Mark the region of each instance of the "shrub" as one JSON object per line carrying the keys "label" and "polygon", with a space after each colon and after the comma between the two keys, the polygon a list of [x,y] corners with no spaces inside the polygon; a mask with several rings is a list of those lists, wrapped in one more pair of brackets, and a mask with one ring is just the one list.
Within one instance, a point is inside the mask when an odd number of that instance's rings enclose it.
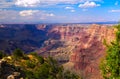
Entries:
{"label": "shrub", "polygon": [[28,60],[27,59],[26,64],[28,68],[34,68],[35,67],[35,63],[32,61]]}
{"label": "shrub", "polygon": [[107,54],[105,58],[102,62],[100,68],[102,70],[102,74],[104,78],[105,79],[120,79],[120,25],[118,25],[116,26],[117,30],[116,35],[116,39],[112,42],[110,42],[112,43],[108,45],[105,40],[105,42],[104,42],[107,48]]}
{"label": "shrub", "polygon": [[1,60],[4,56],[5,58],[5,53],[2,52],[4,51],[0,51],[0,58]]}
{"label": "shrub", "polygon": [[23,51],[17,48],[18,49],[15,49],[13,53],[13,57],[16,59],[23,58],[24,56],[24,55]]}

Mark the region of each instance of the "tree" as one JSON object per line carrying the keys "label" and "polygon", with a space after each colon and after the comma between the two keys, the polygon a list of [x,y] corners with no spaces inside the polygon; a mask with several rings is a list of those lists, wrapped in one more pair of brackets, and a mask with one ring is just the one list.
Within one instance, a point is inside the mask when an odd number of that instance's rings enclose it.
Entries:
{"label": "tree", "polygon": [[24,56],[24,55],[23,51],[18,48],[16,49],[15,49],[13,53],[13,57],[16,59],[23,58]]}
{"label": "tree", "polygon": [[101,71],[102,69],[102,74],[104,78],[105,79],[120,79],[120,25],[115,26],[116,30],[117,28],[116,36],[115,40],[112,42],[110,43],[112,44],[107,44],[105,40],[104,43],[106,45],[107,49],[107,54],[103,61],[102,62],[100,66]]}
{"label": "tree", "polygon": [[31,52],[30,55],[32,55],[36,57],[41,64],[45,63],[44,62],[44,58],[35,52]]}
{"label": "tree", "polygon": [[0,59],[1,59],[6,56],[4,52],[2,51],[0,51]]}
{"label": "tree", "polygon": [[38,56],[37,58],[40,63],[43,64],[44,62],[44,58],[42,56]]}

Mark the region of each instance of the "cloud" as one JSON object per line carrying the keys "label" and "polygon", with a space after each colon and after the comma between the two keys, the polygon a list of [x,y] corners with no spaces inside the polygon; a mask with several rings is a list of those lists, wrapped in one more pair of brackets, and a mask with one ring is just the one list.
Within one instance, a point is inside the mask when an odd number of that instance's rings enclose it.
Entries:
{"label": "cloud", "polygon": [[[75,12],[76,10],[77,9],[73,7],[79,4],[82,4],[86,2],[94,2],[94,3],[99,1],[101,0],[0,0],[0,22],[7,22],[5,23],[10,22],[12,23],[17,22],[35,22],[40,21],[38,22],[45,21],[49,21],[47,22],[51,21],[56,22],[57,20],[62,21],[64,22],[65,20],[63,19],[69,20],[68,17],[71,17],[71,23],[73,19],[73,16],[66,15],[65,16],[63,12],[63,14],[57,13],[54,11],[59,7],[63,9],[65,9],[70,12]],[[40,9],[44,9],[46,11],[38,10]],[[52,13],[54,12],[57,14]],[[55,10],[53,9],[54,7],[55,9]],[[76,17],[78,16],[76,15],[75,15]],[[44,6],[45,4],[45,8]],[[65,7],[66,6],[68,7]],[[51,9],[48,9],[49,8]]]}
{"label": "cloud", "polygon": [[88,1],[99,1],[99,2],[103,0],[0,0],[0,8],[9,8],[14,6],[15,7],[39,7],[37,6],[41,7],[45,6],[43,5],[48,6],[60,4],[78,4],[82,2],[82,3]]}
{"label": "cloud", "polygon": [[[78,0],[17,0],[15,3],[15,5],[23,7],[33,7],[45,5],[54,5],[62,3],[63,4],[74,4],[80,1]],[[83,0],[79,0],[81,1]]]}
{"label": "cloud", "polygon": [[51,17],[58,17],[54,15],[56,14],[45,12],[46,11],[36,10],[25,10],[21,11],[9,10],[0,10],[0,23],[21,23],[28,22],[26,23],[35,22],[40,22],[50,20],[53,18]]}
{"label": "cloud", "polygon": [[20,11],[19,14],[20,16],[24,17],[28,17],[32,16],[36,18],[41,17],[48,18],[46,17],[51,17],[56,16],[52,13],[48,13],[40,10],[22,10],[24,11]]}
{"label": "cloud", "polygon": [[75,12],[74,8],[72,7],[67,7],[69,6],[65,7],[65,9],[70,10],[70,12]]}
{"label": "cloud", "polygon": [[9,23],[10,21],[14,23],[15,20],[16,22],[19,16],[18,12],[19,13],[18,11],[10,10],[0,10],[0,23],[6,23],[4,22]]}
{"label": "cloud", "polygon": [[71,10],[71,12],[75,12],[75,10]]}
{"label": "cloud", "polygon": [[41,3],[54,4],[60,4],[58,3],[62,4],[60,3],[65,4],[75,4],[88,1],[103,1],[101,0],[40,0],[41,2]]}
{"label": "cloud", "polygon": [[37,6],[40,2],[40,0],[17,0],[15,3],[15,5],[25,7],[32,7]]}
{"label": "cloud", "polygon": [[75,9],[72,7],[65,7],[65,9]]}
{"label": "cloud", "polygon": [[30,16],[40,11],[36,10],[22,10],[24,11],[20,11],[19,14],[21,16]]}
{"label": "cloud", "polygon": [[120,10],[112,10],[109,12],[120,12]]}
{"label": "cloud", "polygon": [[95,2],[86,1],[85,3],[79,5],[78,7],[83,8],[90,8],[100,6],[100,4],[96,4]]}
{"label": "cloud", "polygon": [[16,6],[27,7],[33,7],[46,5],[50,5],[63,4],[77,4],[82,2],[91,1],[102,1],[100,0],[17,0],[15,3]]}
{"label": "cloud", "polygon": [[45,15],[50,16],[51,16],[51,17],[56,15],[52,14],[54,13],[49,13]]}
{"label": "cloud", "polygon": [[82,0],[41,0],[41,3],[48,4],[57,4],[61,3],[66,4],[74,4]]}
{"label": "cloud", "polygon": [[14,5],[14,0],[0,0],[0,8],[8,8],[9,6],[9,8]]}

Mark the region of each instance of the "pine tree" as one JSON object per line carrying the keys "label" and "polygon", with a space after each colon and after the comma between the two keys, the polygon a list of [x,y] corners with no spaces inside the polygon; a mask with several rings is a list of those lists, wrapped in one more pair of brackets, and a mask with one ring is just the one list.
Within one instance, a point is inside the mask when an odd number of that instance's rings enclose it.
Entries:
{"label": "pine tree", "polygon": [[105,41],[104,44],[106,45],[107,49],[107,54],[105,58],[102,62],[100,66],[101,70],[102,70],[102,74],[104,78],[105,79],[120,79],[120,25],[116,25],[115,28],[117,29],[116,33],[116,37],[114,41],[112,42],[110,43],[112,44],[107,44]]}

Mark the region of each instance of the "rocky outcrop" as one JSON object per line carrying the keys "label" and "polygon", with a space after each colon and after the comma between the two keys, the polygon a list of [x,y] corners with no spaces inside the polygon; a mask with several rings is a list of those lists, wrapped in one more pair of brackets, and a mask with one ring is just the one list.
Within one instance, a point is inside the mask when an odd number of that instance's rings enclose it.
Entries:
{"label": "rocky outcrop", "polygon": [[24,79],[24,75],[23,71],[21,71],[19,67],[16,67],[13,65],[8,64],[6,61],[0,60],[0,79]]}
{"label": "rocky outcrop", "polygon": [[[84,79],[102,79],[101,75],[100,74],[99,65],[102,57],[105,56],[105,49],[106,49],[104,45],[103,44],[104,39],[106,39],[109,44],[115,37],[115,30],[114,28],[109,26],[100,25],[92,24],[94,25],[84,27],[82,26],[57,26],[50,30],[49,34],[54,32],[56,33],[55,37],[56,37],[58,33],[59,37],[59,41],[64,41],[63,46],[64,47],[59,47],[59,45],[56,49],[52,50],[54,49],[49,50],[48,55],[50,55],[54,57],[60,61],[63,61],[65,63],[69,61],[69,62],[73,63],[72,66],[75,70],[75,71],[80,73]],[[50,42],[48,49],[50,47],[51,47],[54,42]],[[45,52],[42,54],[46,54]],[[50,40],[52,41],[52,39]],[[74,67],[73,65],[74,63]]]}
{"label": "rocky outcrop", "polygon": [[80,41],[78,41],[82,44],[80,44],[74,49],[75,51],[71,54],[70,58],[70,62],[73,62],[74,63],[74,67],[79,73],[79,69],[82,75],[84,79],[85,76],[85,79],[102,79],[101,75],[100,74],[99,66],[101,58],[105,55],[105,46],[103,44],[103,40],[106,39],[108,43],[113,40],[115,36],[114,37],[115,33],[114,35],[115,30],[113,28],[104,26],[94,25],[93,26],[89,28],[85,31],[84,32],[86,33],[82,33],[81,36],[79,36]]}

